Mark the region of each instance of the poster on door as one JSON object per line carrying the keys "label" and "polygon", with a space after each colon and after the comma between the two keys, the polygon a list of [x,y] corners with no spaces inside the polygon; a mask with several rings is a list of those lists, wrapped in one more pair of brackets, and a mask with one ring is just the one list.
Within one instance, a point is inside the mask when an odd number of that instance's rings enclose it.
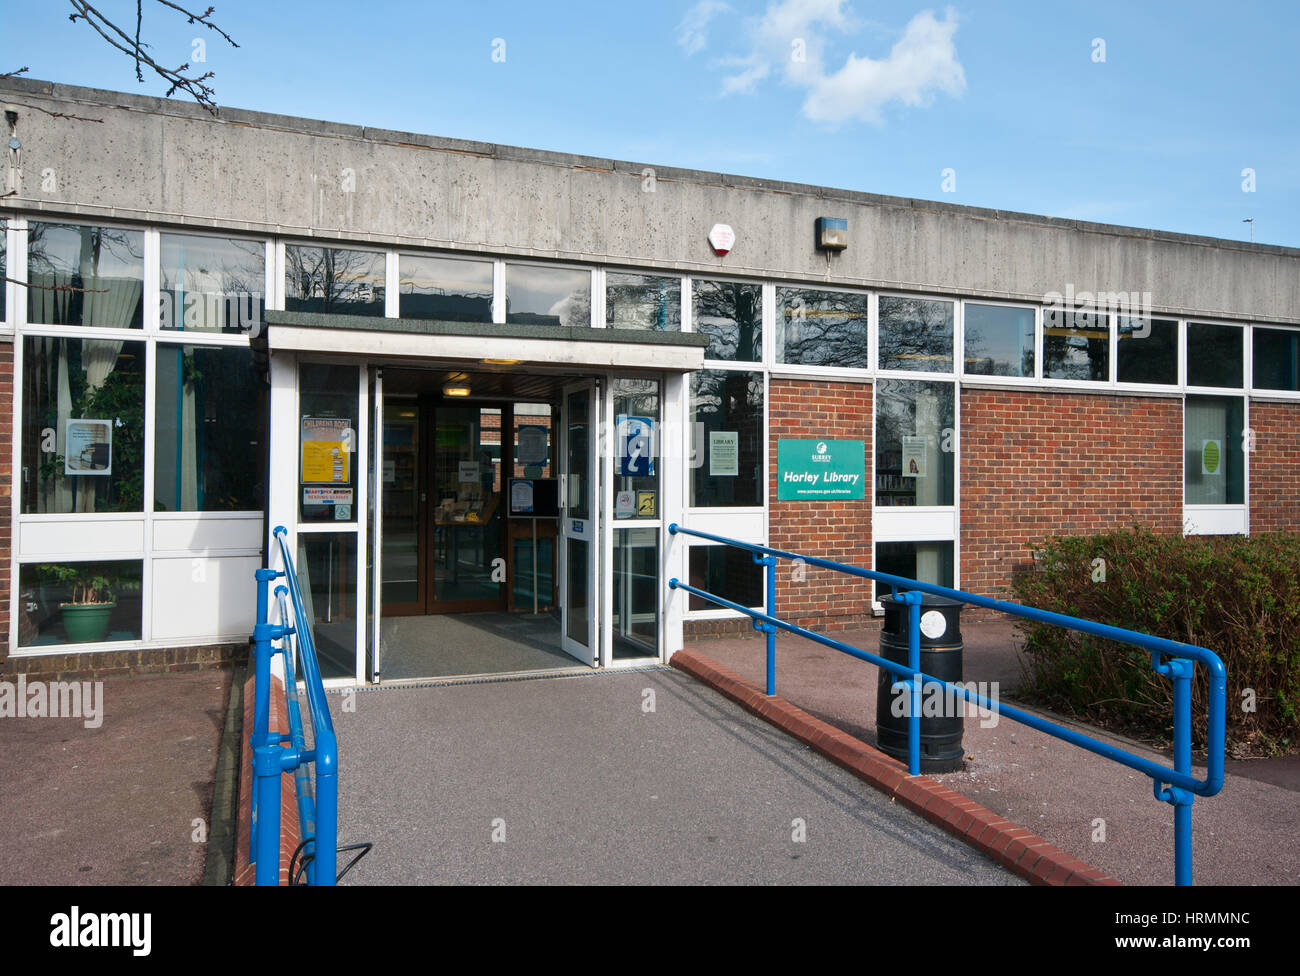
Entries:
{"label": "poster on door", "polygon": [[352,448],[353,432],[348,418],[332,418],[303,416],[301,423],[300,437],[301,445],[301,464],[300,481],[304,484],[346,484],[350,482],[350,455]]}

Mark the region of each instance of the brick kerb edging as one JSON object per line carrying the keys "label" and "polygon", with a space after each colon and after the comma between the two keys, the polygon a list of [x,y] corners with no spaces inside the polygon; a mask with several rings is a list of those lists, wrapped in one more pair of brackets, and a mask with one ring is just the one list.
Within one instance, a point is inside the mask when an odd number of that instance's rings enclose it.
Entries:
{"label": "brick kerb edging", "polygon": [[[255,676],[250,676],[244,686],[243,724],[240,732],[241,758],[234,880],[234,886],[251,886],[255,884],[256,866],[249,861],[249,847],[251,827],[251,800],[253,793],[252,755],[249,740],[253,726]],[[284,772],[281,777],[281,825],[279,885],[288,885],[290,860],[300,841],[300,831],[294,779],[292,773]],[[289,732],[282,681],[272,674],[270,692],[269,727],[283,734]]]}
{"label": "brick kerb edging", "polygon": [[1059,885],[1120,885],[1117,881],[1007,819],[928,776],[911,776],[900,762],[777,696],[770,697],[735,673],[691,650],[678,650],[670,659],[671,665],[708,685],[746,710],[775,725],[839,765],[972,846],[1006,868],[1036,884]]}

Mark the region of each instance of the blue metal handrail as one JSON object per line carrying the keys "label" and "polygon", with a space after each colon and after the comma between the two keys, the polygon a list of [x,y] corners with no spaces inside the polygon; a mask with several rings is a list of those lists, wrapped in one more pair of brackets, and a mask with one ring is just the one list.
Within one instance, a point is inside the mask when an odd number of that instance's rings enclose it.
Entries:
{"label": "blue metal handrail", "polygon": [[[280,781],[282,772],[294,770],[302,857],[308,885],[332,886],[337,882],[338,770],[338,745],[326,699],[311,626],[305,610],[284,526],[276,527],[273,534],[278,540],[283,570],[257,569],[257,617],[253,637],[255,652],[254,719],[250,742],[253,752],[254,787],[250,836],[250,862],[255,864],[256,885],[278,885],[279,875],[280,819]],[[286,708],[290,729],[287,737],[269,728],[270,677],[271,658],[276,652],[284,655]],[[301,666],[312,727],[313,746],[307,749],[298,697],[295,656]],[[279,623],[269,622],[269,584],[283,576],[289,585],[276,587]],[[305,767],[314,766],[314,784]]]}
{"label": "blue metal handrail", "polygon": [[[775,695],[775,633],[782,629],[881,667],[898,677],[895,686],[904,685],[911,693],[908,711],[909,774],[920,774],[921,685],[935,683],[966,700],[1152,777],[1154,797],[1175,807],[1175,884],[1192,884],[1191,807],[1195,796],[1213,796],[1221,790],[1224,780],[1226,672],[1220,658],[1208,649],[1066,615],[822,559],[685,528],[673,522],[668,533],[692,536],[751,552],[754,563],[766,567],[766,612],[756,611],[672,578],[668,585],[749,616],[755,629],[766,634],[766,694]],[[1170,768],[1012,706],[991,702],[966,687],[925,674],[920,669],[920,613],[922,592],[1140,647],[1151,653],[1153,669],[1174,682],[1174,766]],[[908,606],[909,658],[905,666],[785,621],[775,616],[776,569],[782,558],[890,585],[895,598]],[[1191,685],[1196,660],[1204,664],[1208,672],[1207,773],[1203,780],[1191,774]]]}

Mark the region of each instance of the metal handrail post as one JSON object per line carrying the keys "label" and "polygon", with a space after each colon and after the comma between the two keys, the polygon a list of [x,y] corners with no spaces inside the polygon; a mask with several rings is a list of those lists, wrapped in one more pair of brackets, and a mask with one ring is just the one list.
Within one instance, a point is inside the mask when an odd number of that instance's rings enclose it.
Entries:
{"label": "metal handrail post", "polygon": [[337,742],[333,730],[314,731],[316,778],[316,833],[315,856],[310,863],[315,875],[313,884],[321,886],[335,886],[337,878],[337,837],[338,811]]}
{"label": "metal handrail post", "polygon": [[[1174,740],[1174,768],[1176,772],[1191,773],[1191,683],[1194,676],[1195,663],[1190,659],[1174,658],[1163,664],[1157,664],[1156,670],[1171,677],[1173,682]],[[1192,832],[1191,814],[1195,793],[1171,785],[1163,788],[1161,782],[1156,781],[1152,784],[1156,798],[1174,805],[1175,814],[1175,885],[1189,886],[1193,885]]]}
{"label": "metal handrail post", "polygon": [[[277,577],[276,571],[259,567],[255,572],[256,587],[256,613],[253,637],[254,653],[254,706],[253,727],[249,737],[249,744],[254,754],[253,766],[256,776],[258,751],[268,745],[271,643],[275,630],[269,622],[269,583]],[[259,789],[254,788],[250,806],[250,820],[249,857],[251,862],[258,862],[260,816]],[[279,805],[277,799],[274,804],[277,818]]]}
{"label": "metal handrail post", "polygon": [[909,775],[920,775],[920,735],[922,675],[920,665],[920,614],[922,594],[911,590],[896,597],[908,606],[908,665],[912,673],[908,683],[910,687],[910,705],[908,729]]}
{"label": "metal handrail post", "polygon": [[[753,561],[757,564],[765,567],[765,609],[769,617],[776,617],[776,574],[779,560],[774,557],[752,554]],[[766,644],[766,693],[769,697],[775,695],[775,644],[776,628],[769,624],[753,621],[755,628],[764,633]]]}

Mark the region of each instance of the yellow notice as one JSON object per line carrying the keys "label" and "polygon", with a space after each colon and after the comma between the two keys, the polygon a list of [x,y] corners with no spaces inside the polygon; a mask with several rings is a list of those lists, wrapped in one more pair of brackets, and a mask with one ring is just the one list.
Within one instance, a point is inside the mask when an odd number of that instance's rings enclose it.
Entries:
{"label": "yellow notice", "polygon": [[345,484],[350,482],[350,459],[351,433],[347,420],[340,418],[321,418],[303,417],[301,431],[301,482],[307,484]]}

